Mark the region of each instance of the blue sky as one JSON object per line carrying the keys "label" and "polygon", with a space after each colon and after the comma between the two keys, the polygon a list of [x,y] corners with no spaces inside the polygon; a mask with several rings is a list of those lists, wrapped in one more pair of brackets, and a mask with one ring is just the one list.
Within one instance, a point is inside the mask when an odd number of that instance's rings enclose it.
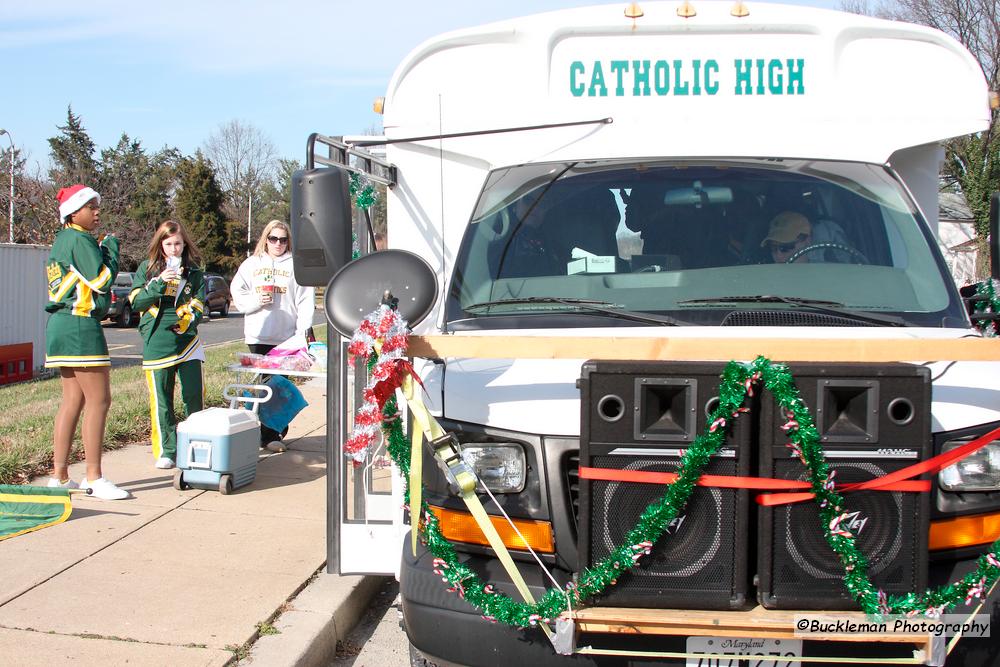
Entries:
{"label": "blue sky", "polygon": [[[29,0],[0,0],[0,58],[7,64],[2,73],[0,125],[11,133],[15,146],[29,153],[29,172],[37,162],[44,169],[48,164],[48,138],[56,135],[70,104],[99,148],[115,145],[123,131],[152,151],[169,144],[190,155],[221,125],[235,119],[255,126],[273,141],[280,156],[303,160],[308,133],[344,134],[361,133],[381,121],[371,109],[373,98],[383,94],[396,64],[418,43],[443,31],[548,10],[607,2],[582,0],[437,0],[433,2],[305,0],[290,3],[261,0],[173,0],[169,2]],[[784,0],[791,3],[836,8],[836,0]]]}

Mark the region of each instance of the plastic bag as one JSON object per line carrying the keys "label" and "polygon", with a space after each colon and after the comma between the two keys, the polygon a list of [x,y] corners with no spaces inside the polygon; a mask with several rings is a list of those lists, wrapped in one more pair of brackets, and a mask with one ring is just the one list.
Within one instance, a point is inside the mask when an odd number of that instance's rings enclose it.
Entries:
{"label": "plastic bag", "polygon": [[263,355],[251,353],[239,353],[238,357],[240,365],[247,368],[254,368],[301,371],[309,371],[313,365],[313,358],[301,350],[293,354],[277,356],[273,355]]}
{"label": "plastic bag", "polygon": [[277,347],[268,352],[266,356],[270,358],[276,365],[271,367],[287,370],[307,371],[312,368],[314,360],[304,347],[299,348]]}
{"label": "plastic bag", "polygon": [[314,370],[325,372],[327,365],[328,349],[326,344],[321,342],[314,342],[309,344],[308,349],[308,353],[314,358]]}
{"label": "plastic bag", "polygon": [[301,392],[291,381],[281,376],[271,376],[264,381],[272,388],[273,395],[270,400],[260,404],[259,411],[259,417],[262,424],[279,433],[286,429],[295,416],[308,405]]}

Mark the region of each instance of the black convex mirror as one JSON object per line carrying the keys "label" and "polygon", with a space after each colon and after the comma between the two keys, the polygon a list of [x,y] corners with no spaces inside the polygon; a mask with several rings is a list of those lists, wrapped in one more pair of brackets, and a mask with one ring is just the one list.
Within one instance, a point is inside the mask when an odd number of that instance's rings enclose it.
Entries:
{"label": "black convex mirror", "polygon": [[300,285],[315,286],[326,285],[335,274],[351,260],[352,248],[352,210],[348,184],[349,180],[347,171],[337,167],[295,171],[292,178],[291,207],[291,226],[293,261],[296,280]]}
{"label": "black convex mirror", "polygon": [[351,336],[364,318],[378,307],[387,291],[398,300],[397,310],[412,328],[430,313],[437,299],[438,289],[435,272],[420,256],[404,250],[387,250],[367,255],[347,264],[330,280],[325,293],[325,308],[330,325],[344,336]]}

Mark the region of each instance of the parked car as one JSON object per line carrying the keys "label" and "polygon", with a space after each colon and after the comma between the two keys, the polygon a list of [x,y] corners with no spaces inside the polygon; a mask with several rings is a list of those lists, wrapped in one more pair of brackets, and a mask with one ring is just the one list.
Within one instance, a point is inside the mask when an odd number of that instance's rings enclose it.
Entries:
{"label": "parked car", "polygon": [[209,313],[217,312],[221,317],[227,317],[232,301],[232,296],[229,287],[228,281],[222,276],[211,274],[205,274],[206,288],[206,311]]}
{"label": "parked car", "polygon": [[128,298],[131,288],[134,274],[130,272],[119,272],[111,288],[111,303],[106,318],[113,320],[118,326],[123,328],[131,326],[138,322],[138,313],[134,313]]}

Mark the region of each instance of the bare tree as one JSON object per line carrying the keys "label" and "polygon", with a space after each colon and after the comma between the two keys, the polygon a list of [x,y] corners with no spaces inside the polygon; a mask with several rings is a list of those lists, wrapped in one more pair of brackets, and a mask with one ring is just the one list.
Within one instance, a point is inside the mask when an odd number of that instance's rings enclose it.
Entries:
{"label": "bare tree", "polygon": [[271,180],[276,164],[277,151],[270,139],[258,128],[238,120],[233,120],[220,126],[205,142],[204,151],[214,167],[218,181],[227,199],[227,214],[230,218],[244,221],[252,216],[253,199],[259,200],[262,187]]}
{"label": "bare tree", "polygon": [[61,227],[58,214],[58,203],[56,199],[57,188],[51,182],[36,163],[33,174],[26,169],[18,174],[16,180],[16,203],[15,240],[20,243],[30,243],[46,245],[52,243],[55,235]]}

